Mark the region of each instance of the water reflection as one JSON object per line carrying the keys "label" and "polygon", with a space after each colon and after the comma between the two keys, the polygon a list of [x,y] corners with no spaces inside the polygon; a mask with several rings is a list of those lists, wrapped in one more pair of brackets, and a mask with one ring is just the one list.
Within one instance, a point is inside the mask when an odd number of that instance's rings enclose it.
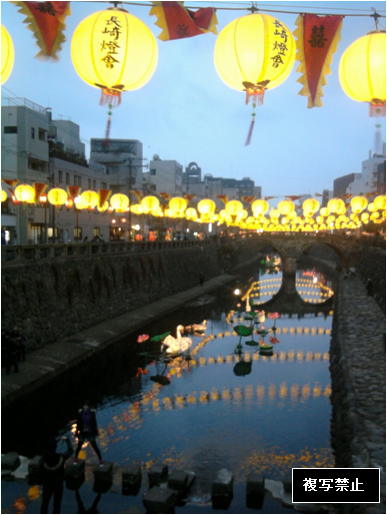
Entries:
{"label": "water reflection", "polygon": [[334,293],[332,281],[328,280],[324,275],[314,268],[309,270],[298,270],[296,274],[296,289],[301,298],[306,302],[313,303],[320,303],[324,302],[333,296]]}

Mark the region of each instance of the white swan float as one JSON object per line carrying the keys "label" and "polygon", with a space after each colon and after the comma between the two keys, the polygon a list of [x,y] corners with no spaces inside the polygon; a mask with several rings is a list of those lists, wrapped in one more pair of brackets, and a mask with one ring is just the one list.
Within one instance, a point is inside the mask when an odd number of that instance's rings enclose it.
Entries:
{"label": "white swan float", "polygon": [[169,354],[173,354],[186,351],[190,347],[192,343],[191,338],[181,336],[181,331],[184,330],[184,326],[179,325],[176,330],[176,338],[170,335],[165,338],[162,343],[162,351],[164,346],[167,347],[165,351]]}

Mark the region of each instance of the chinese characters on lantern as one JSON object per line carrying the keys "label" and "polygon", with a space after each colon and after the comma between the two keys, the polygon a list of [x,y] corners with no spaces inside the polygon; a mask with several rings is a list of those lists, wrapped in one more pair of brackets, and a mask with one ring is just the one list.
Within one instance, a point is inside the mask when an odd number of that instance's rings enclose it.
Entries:
{"label": "chinese characters on lantern", "polygon": [[286,52],[288,51],[287,43],[288,35],[284,26],[277,20],[274,21],[275,30],[274,35],[279,36],[284,41],[275,41],[273,45],[273,50],[279,52],[271,58],[273,62],[272,66],[275,68],[279,68],[279,65],[283,65],[284,63],[282,56],[286,56]]}
{"label": "chinese characters on lantern", "polygon": [[118,21],[116,16],[111,16],[111,19],[106,20],[106,24],[102,34],[105,34],[112,39],[108,40],[103,39],[101,46],[101,52],[107,52],[101,60],[105,62],[107,68],[113,68],[115,63],[119,63],[119,61],[113,56],[117,55],[117,51],[120,47],[117,42],[119,39],[121,32],[121,27]]}

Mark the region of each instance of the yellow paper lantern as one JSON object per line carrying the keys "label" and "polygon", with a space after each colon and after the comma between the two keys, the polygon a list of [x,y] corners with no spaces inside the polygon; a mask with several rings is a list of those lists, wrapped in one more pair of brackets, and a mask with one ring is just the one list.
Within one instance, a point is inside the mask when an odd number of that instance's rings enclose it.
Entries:
{"label": "yellow paper lantern", "polygon": [[160,204],[158,198],[154,196],[145,196],[141,201],[141,205],[143,209],[143,213],[146,214],[155,214],[158,210],[160,206]]}
{"label": "yellow paper lantern", "polygon": [[257,218],[261,215],[264,215],[269,209],[269,205],[267,201],[262,199],[257,199],[259,200],[256,200],[252,203],[251,208],[253,214],[255,218]]}
{"label": "yellow paper lantern", "polygon": [[1,202],[3,202],[8,199],[6,191],[1,189]]}
{"label": "yellow paper lantern", "polygon": [[178,217],[184,216],[184,212],[186,209],[188,204],[187,200],[181,197],[173,197],[169,202],[169,208],[175,216],[180,216]]}
{"label": "yellow paper lantern", "polygon": [[189,220],[195,220],[197,217],[197,212],[195,208],[191,207],[190,207],[186,209],[185,214],[186,218]]}
{"label": "yellow paper lantern", "polygon": [[243,209],[243,203],[237,200],[230,200],[232,201],[228,201],[225,207],[226,212],[227,214],[233,216],[237,216]]}
{"label": "yellow paper lantern", "polygon": [[341,85],[345,93],[352,99],[356,101],[370,103],[370,116],[385,116],[386,112],[385,108],[386,98],[386,35],[385,31],[374,31],[358,39],[348,47],[342,56],[339,66],[339,77]]}
{"label": "yellow paper lantern", "polygon": [[130,211],[137,215],[141,215],[143,213],[143,209],[141,205],[142,204],[135,204],[130,206]]}
{"label": "yellow paper lantern", "polygon": [[84,19],[75,30],[72,40],[71,49],[72,61],[77,72],[84,81],[94,87],[102,89],[103,94],[107,96],[109,101],[113,99],[120,99],[120,92],[126,90],[135,90],[147,83],[153,74],[157,65],[158,51],[156,40],[149,28],[140,20],[123,9],[116,7],[111,7],[106,10],[97,12]]}
{"label": "yellow paper lantern", "polygon": [[375,208],[378,210],[385,210],[386,208],[386,195],[380,195],[376,197],[373,202],[374,202]]}
{"label": "yellow paper lantern", "polygon": [[345,212],[345,204],[343,200],[338,198],[335,198],[328,201],[327,208],[330,213],[338,213],[343,214],[340,212],[344,209],[344,214]]}
{"label": "yellow paper lantern", "polygon": [[369,219],[369,213],[365,212],[363,213],[362,213],[360,217],[362,222],[364,223],[368,223]]}
{"label": "yellow paper lantern", "polygon": [[293,211],[294,211],[294,204],[292,201],[288,200],[284,200],[284,201],[279,202],[277,208],[281,215],[287,215]]}
{"label": "yellow paper lantern", "polygon": [[8,79],[13,67],[14,59],[14,48],[12,40],[8,32],[2,24],[1,26],[1,83],[4,84]]}
{"label": "yellow paper lantern", "polygon": [[280,212],[276,209],[271,209],[269,213],[270,220],[271,219],[278,219],[280,215]]}
{"label": "yellow paper lantern", "polygon": [[199,202],[197,206],[197,211],[203,216],[210,216],[215,212],[216,206],[215,202],[213,200],[209,199],[204,199],[200,201]]}
{"label": "yellow paper lantern", "polygon": [[96,207],[99,203],[99,195],[95,192],[91,190],[86,190],[80,195],[81,201],[82,204],[87,208],[92,208]]}
{"label": "yellow paper lantern", "polygon": [[60,188],[53,188],[48,192],[47,197],[49,203],[56,206],[60,206],[65,204],[67,200],[68,196],[65,190],[64,190]]}
{"label": "yellow paper lantern", "polygon": [[304,211],[305,212],[313,214],[317,212],[318,211],[320,207],[320,204],[317,199],[309,198],[304,201],[302,206]]}
{"label": "yellow paper lantern", "polygon": [[329,215],[329,211],[327,207],[324,207],[320,209],[320,215],[324,217],[327,217]]}
{"label": "yellow paper lantern", "polygon": [[98,205],[97,208],[99,212],[106,212],[104,211],[108,210],[109,206],[109,202],[107,201],[103,201],[105,202],[101,205],[103,206]]}
{"label": "yellow paper lantern", "polygon": [[19,184],[15,189],[15,197],[18,201],[23,202],[30,203],[34,203],[35,199],[35,191],[33,187],[27,184]]}
{"label": "yellow paper lantern", "polygon": [[351,199],[350,203],[351,207],[353,213],[357,214],[362,212],[367,206],[368,202],[366,198],[362,196],[356,196]]}
{"label": "yellow paper lantern", "polygon": [[221,79],[230,87],[237,90],[246,92],[246,101],[252,98],[253,103],[252,124],[246,145],[250,140],[255,114],[255,105],[262,105],[265,90],[274,88],[281,84],[289,75],[294,64],[296,49],[295,43],[292,33],[284,24],[274,17],[264,14],[254,13],[234,20],[221,31],[216,41],[214,55],[215,67]]}
{"label": "yellow paper lantern", "polygon": [[127,195],[122,194],[118,193],[113,195],[110,200],[110,205],[116,210],[125,210],[129,205],[129,199]]}

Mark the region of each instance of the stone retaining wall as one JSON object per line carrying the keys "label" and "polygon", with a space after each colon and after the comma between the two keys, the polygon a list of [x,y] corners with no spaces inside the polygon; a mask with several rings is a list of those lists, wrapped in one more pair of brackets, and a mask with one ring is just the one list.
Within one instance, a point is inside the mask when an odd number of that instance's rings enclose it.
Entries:
{"label": "stone retaining wall", "polygon": [[330,368],[332,384],[332,420],[331,425],[332,443],[336,457],[336,467],[377,467],[381,469],[381,504],[340,505],[340,513],[386,513],[385,467],[386,449],[386,434],[385,430],[386,418],[385,396],[386,392],[385,348],[385,315],[371,296],[367,296],[366,290],[360,279],[345,279],[343,274],[336,293],[330,352]]}
{"label": "stone retaining wall", "polygon": [[373,296],[384,313],[386,310],[386,254],[385,249],[374,247],[370,247],[364,249],[356,265],[356,272],[361,278],[364,284],[370,277],[373,287]]}

